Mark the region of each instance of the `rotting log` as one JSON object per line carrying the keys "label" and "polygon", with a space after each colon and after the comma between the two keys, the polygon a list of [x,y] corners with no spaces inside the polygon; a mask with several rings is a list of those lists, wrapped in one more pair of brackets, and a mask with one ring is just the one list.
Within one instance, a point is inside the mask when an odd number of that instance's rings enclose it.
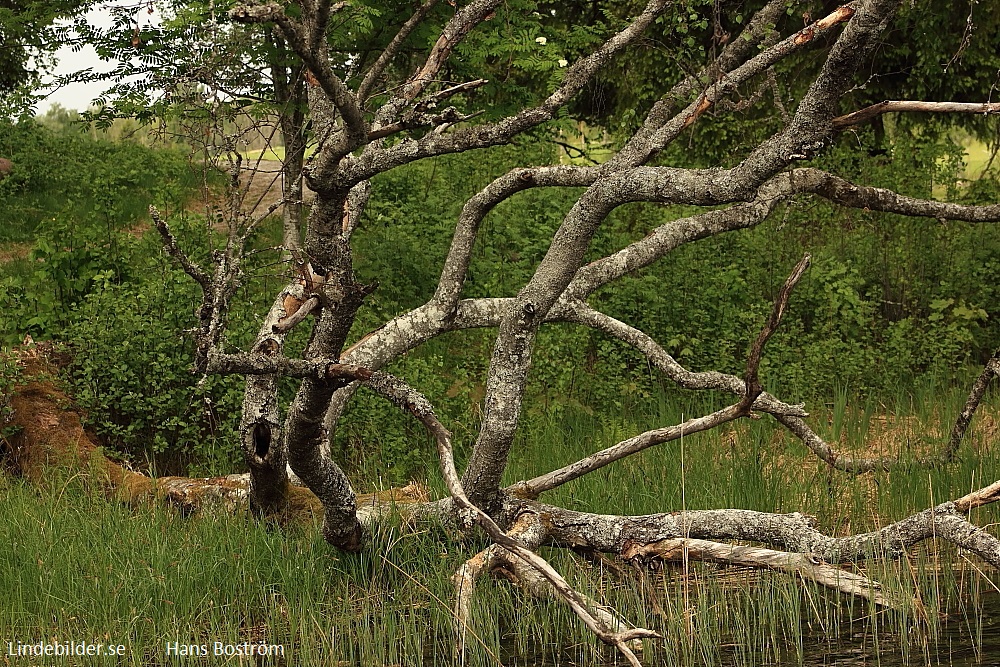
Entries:
{"label": "rotting log", "polygon": [[[14,414],[8,424],[14,434],[0,444],[0,463],[8,473],[42,486],[58,470],[71,475],[79,475],[90,485],[105,492],[109,497],[131,504],[163,502],[187,514],[206,511],[241,512],[249,510],[249,473],[205,478],[174,476],[154,478],[133,470],[108,458],[94,437],[84,428],[78,411],[72,407],[72,400],[59,388],[54,380],[56,369],[33,353],[21,358],[24,381],[16,387],[10,402]],[[428,501],[427,489],[417,483],[402,488],[358,496],[359,521],[367,525],[395,509]],[[276,518],[280,521],[310,521],[322,516],[322,504],[306,487],[288,486],[288,505]]]}

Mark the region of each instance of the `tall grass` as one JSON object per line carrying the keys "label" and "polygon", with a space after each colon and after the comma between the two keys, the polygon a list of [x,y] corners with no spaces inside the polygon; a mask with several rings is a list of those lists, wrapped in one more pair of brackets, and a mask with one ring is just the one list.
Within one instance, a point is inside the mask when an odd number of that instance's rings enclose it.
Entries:
{"label": "tall grass", "polygon": [[[89,491],[83,479],[51,480],[43,490],[0,476],[0,538],[8,547],[0,558],[0,637],[3,641],[84,640],[125,643],[128,665],[173,664],[164,653],[167,642],[195,643],[259,641],[284,645],[289,665],[453,665],[452,572],[484,545],[476,539],[462,544],[440,526],[378,525],[365,552],[347,557],[326,547],[314,525],[278,530],[244,517],[220,516],[182,517],[161,507],[128,508]],[[631,622],[661,631],[664,640],[646,645],[649,665],[729,665],[808,664],[818,656],[852,655],[884,664],[938,664],[938,655],[983,654],[990,642],[989,600],[996,599],[996,579],[980,562],[943,544],[926,543],[899,561],[871,561],[860,568],[892,593],[919,601],[892,612],[777,574],[698,563],[644,571],[619,561],[550,548],[542,550],[576,586],[620,611]],[[903,461],[893,472],[851,477],[832,473],[766,420],[750,421],[655,448],[555,490],[545,500],[577,509],[632,514],[688,508],[741,507],[770,511],[801,511],[816,515],[822,529],[838,535],[868,530],[967,491],[1000,476],[1000,458],[991,448],[999,401],[985,405],[957,464],[938,468],[907,465],[941,437],[963,396],[936,388],[887,405],[871,402],[853,404],[846,392],[812,419],[826,438],[840,432],[840,446],[849,451],[885,450]],[[466,665],[607,664],[616,654],[599,644],[564,605],[526,597],[503,581],[485,580],[477,591]],[[682,405],[657,399],[612,417],[565,410],[528,419],[512,465],[510,481],[542,472],[649,427],[670,423],[712,407],[710,400]],[[997,511],[987,506],[972,517],[980,526],[995,522]]]}

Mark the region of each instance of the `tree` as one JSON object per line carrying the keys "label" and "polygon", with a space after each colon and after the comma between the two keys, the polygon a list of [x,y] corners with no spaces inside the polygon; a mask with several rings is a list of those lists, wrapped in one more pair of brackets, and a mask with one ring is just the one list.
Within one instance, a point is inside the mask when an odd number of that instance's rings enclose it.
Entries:
{"label": "tree", "polygon": [[9,107],[7,112],[20,110],[25,103],[32,101],[31,90],[40,83],[40,75],[51,63],[51,57],[59,46],[69,42],[69,31],[66,21],[82,14],[93,4],[90,0],[59,0],[55,2],[37,2],[30,0],[6,0],[0,4],[0,96]]}
{"label": "tree", "polygon": [[[757,372],[764,350],[808,265],[808,256],[794,266],[749,354],[745,377],[685,369],[653,338],[587,304],[594,291],[648,265],[683,244],[757,225],[782,203],[799,197],[822,198],[847,207],[977,223],[1000,222],[1000,205],[974,206],[920,199],[858,183],[802,164],[819,155],[843,132],[891,112],[995,114],[1000,106],[990,102],[903,100],[845,109],[861,73],[881,70],[884,34],[894,23],[901,4],[890,0],[859,0],[807,18],[797,30],[787,26],[785,0],[766,2],[745,21],[715,22],[715,48],[702,51],[699,66],[658,92],[644,117],[605,163],[588,166],[561,163],[517,168],[495,180],[464,204],[435,294],[423,305],[348,344],[359,306],[378,286],[359,282],[354,273],[351,239],[370,196],[369,179],[417,160],[504,145],[557,119],[611,61],[640,54],[679,7],[663,0],[651,0],[571,61],[539,34],[534,71],[553,75],[545,96],[518,107],[478,116],[489,80],[470,71],[473,65],[501,69],[487,46],[505,21],[524,21],[521,5],[482,0],[452,7],[426,0],[374,42],[352,26],[387,6],[306,0],[299,3],[236,4],[228,14],[238,24],[263,25],[302,62],[315,151],[302,173],[314,196],[302,241],[287,248],[295,278],[277,294],[253,347],[240,353],[227,350],[226,326],[251,231],[261,220],[236,213],[228,226],[229,240],[207,269],[189,259],[157,212],[152,213],[167,250],[202,288],[195,362],[197,372],[248,376],[240,434],[251,473],[251,505],[262,514],[281,513],[290,494],[286,463],[324,506],[323,535],[330,544],[349,553],[363,548],[366,523],[379,513],[360,510],[348,477],[327,452],[327,441],[354,389],[364,384],[421,420],[436,442],[450,497],[412,507],[413,517],[439,516],[462,528],[481,527],[494,542],[456,573],[459,619],[467,617],[475,578],[503,564],[534,591],[554,590],[604,642],[617,646],[634,665],[633,641],[655,633],[634,629],[574,589],[534,551],[542,544],[569,545],[636,558],[673,558],[680,549],[701,558],[779,568],[891,605],[875,584],[833,566],[881,554],[898,558],[909,545],[932,536],[950,540],[1000,567],[1000,541],[965,520],[970,509],[1000,499],[1000,481],[870,534],[836,538],[820,534],[805,516],[718,509],[637,517],[574,512],[538,501],[539,495],[648,447],[762,412],[774,418],[833,468],[850,474],[885,466],[887,461],[842,457],[810,428],[805,410],[763,391]],[[501,482],[517,431],[539,328],[561,321],[585,325],[633,346],[669,379],[690,390],[724,390],[737,398],[723,410],[634,436],[585,459],[507,487]],[[450,433],[418,390],[379,369],[402,354],[445,332],[497,327],[483,402],[482,423],[464,473],[456,470]],[[499,203],[531,187],[580,189],[532,277],[514,298],[461,298],[473,247],[485,216]],[[775,69],[808,51],[817,60],[807,84],[786,89],[796,99],[772,114],[773,134],[708,168],[676,166],[667,158],[677,140],[729,113],[768,108],[756,92],[775,87]],[[705,210],[667,223],[609,256],[586,262],[589,242],[614,208],[637,202],[686,204]],[[310,327],[310,340],[301,358],[285,354],[285,336],[295,326]],[[280,376],[301,380],[294,400],[282,416],[276,389]],[[713,540],[746,540],[783,550],[735,548]],[[681,7],[700,24],[700,3]],[[348,46],[360,33],[366,48]]]}

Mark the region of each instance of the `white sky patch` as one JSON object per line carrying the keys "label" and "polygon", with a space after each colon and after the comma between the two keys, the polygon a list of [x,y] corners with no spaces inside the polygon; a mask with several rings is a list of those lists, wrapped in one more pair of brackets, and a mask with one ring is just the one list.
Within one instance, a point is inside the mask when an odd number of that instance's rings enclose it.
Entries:
{"label": "white sky patch", "polygon": [[[53,92],[35,106],[36,114],[44,115],[55,103],[69,110],[84,111],[90,107],[91,102],[111,86],[111,82],[99,81],[86,83],[74,83],[63,87]],[[62,46],[56,53],[57,64],[53,74],[57,76],[69,74],[91,68],[95,71],[102,72],[110,71],[117,63],[101,61],[93,47],[88,45],[75,53],[70,46]],[[102,28],[110,28],[114,23],[111,8],[115,6],[135,5],[135,1],[129,2],[114,0],[89,11],[86,17],[90,24]],[[154,11],[151,15],[144,9],[138,12],[137,18],[143,28],[160,22],[161,16],[154,6]],[[46,81],[51,81],[53,77],[46,77]]]}

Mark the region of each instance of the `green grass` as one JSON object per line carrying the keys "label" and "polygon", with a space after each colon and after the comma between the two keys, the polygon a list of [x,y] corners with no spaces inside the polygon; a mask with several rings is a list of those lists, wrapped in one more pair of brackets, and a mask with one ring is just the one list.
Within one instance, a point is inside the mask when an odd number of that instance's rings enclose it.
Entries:
{"label": "green grass", "polygon": [[[285,150],[284,146],[273,146],[268,148],[247,151],[242,153],[248,162],[254,160],[265,160],[280,161],[285,159]],[[315,145],[307,146],[306,153],[306,157],[311,156],[315,151]]]}
{"label": "green grass", "polygon": [[[0,503],[5,509],[0,538],[8,547],[0,561],[0,588],[8,601],[0,610],[0,638],[112,641],[128,645],[127,665],[164,665],[166,642],[201,643],[264,640],[285,646],[287,665],[452,665],[452,573],[483,544],[457,542],[442,527],[426,526],[417,531],[390,524],[379,527],[363,554],[345,557],[327,548],[312,525],[280,531],[240,516],[183,517],[161,507],[130,509],[89,492],[80,479],[52,480],[43,491],[0,476]],[[843,642],[866,655],[918,663],[959,641],[971,646],[985,635],[983,605],[994,585],[979,564],[944,545],[927,544],[902,561],[866,565],[869,575],[924,605],[888,613],[789,578],[703,564],[639,573],[624,565],[617,571],[563,549],[542,550],[574,584],[620,611],[630,622],[660,630],[666,639],[647,648],[651,665],[736,665],[791,664]],[[721,507],[807,512],[818,516],[822,529],[842,535],[871,529],[1000,477],[1000,457],[988,446],[999,402],[994,398],[963,449],[962,462],[937,470],[903,465],[892,472],[856,478],[832,474],[765,420],[742,423],[717,434],[703,434],[655,448],[565,486],[544,499],[580,510],[626,513]],[[614,655],[598,643],[564,605],[526,598],[505,582],[484,581],[478,590],[467,664],[603,664]],[[684,406],[663,400],[610,417],[571,411],[530,419],[512,464],[511,481],[545,471],[646,428],[672,422],[710,407],[705,401]],[[827,438],[839,431],[843,448],[860,451],[880,441],[896,448],[904,462],[924,449],[961,402],[961,393],[930,387],[917,394],[898,397],[894,405],[852,404],[846,390],[813,420]],[[982,526],[996,521],[996,510],[984,507],[973,519]]]}
{"label": "green grass", "polygon": [[962,142],[965,152],[964,162],[965,164],[965,178],[974,179],[980,177],[987,166],[990,162],[992,151],[985,143],[971,139],[967,139]]}

